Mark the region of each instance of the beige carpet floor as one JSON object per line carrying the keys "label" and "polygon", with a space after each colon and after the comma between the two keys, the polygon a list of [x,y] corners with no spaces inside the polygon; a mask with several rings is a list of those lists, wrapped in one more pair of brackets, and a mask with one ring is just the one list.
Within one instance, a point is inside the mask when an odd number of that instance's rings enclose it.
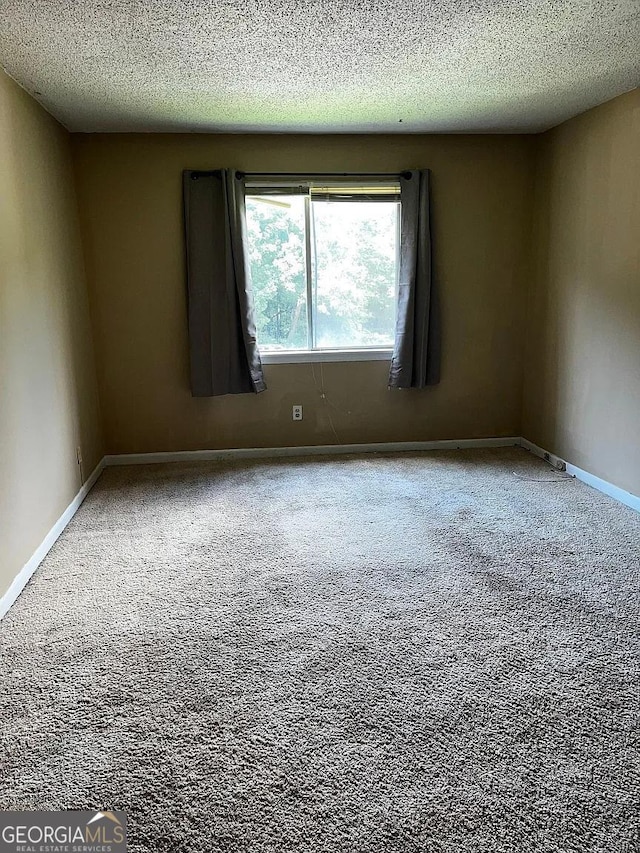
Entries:
{"label": "beige carpet floor", "polygon": [[639,515],[515,448],[495,451],[360,456],[108,469],[0,627],[0,809],[119,808],[128,815],[131,851],[286,853],[636,853],[640,850]]}

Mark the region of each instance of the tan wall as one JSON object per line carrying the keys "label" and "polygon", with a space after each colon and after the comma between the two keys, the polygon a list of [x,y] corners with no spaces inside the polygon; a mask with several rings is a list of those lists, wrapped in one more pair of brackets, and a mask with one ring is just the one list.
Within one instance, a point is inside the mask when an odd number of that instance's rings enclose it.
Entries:
{"label": "tan wall", "polygon": [[89,474],[103,453],[100,427],[93,356],[68,133],[0,71],[0,597],[78,491],[82,481],[76,458],[76,446],[82,446],[85,474]]}
{"label": "tan wall", "polygon": [[[389,441],[508,435],[520,433],[523,322],[534,140],[515,136],[368,137],[148,135],[74,135],[73,144],[90,287],[107,450],[111,453],[206,448]],[[433,170],[436,273],[443,293],[444,333],[443,380],[439,387],[423,391],[387,391],[388,362],[315,365],[315,378],[310,365],[267,365],[268,390],[260,395],[193,400],[189,390],[180,172],[185,168],[211,168],[225,165],[248,170],[322,170],[385,171],[427,166]],[[305,421],[292,423],[291,404],[304,404]],[[324,381],[327,403],[319,396],[320,381]]]}
{"label": "tan wall", "polygon": [[528,314],[529,334],[526,359],[523,432],[527,438],[594,474],[636,494],[640,494],[640,90],[635,90],[577,117],[540,137],[536,200],[536,231],[537,257]]}

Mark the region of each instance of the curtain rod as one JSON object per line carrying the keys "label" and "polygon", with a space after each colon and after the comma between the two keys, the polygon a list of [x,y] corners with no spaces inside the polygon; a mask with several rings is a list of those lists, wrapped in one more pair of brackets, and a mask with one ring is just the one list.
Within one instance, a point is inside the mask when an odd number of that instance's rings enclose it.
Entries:
{"label": "curtain rod", "polygon": [[304,179],[320,177],[365,177],[388,178],[395,178],[402,177],[408,180],[411,176],[411,172],[406,170],[399,172],[380,173],[372,172],[310,172],[306,173],[302,172],[249,172],[237,171],[236,174],[239,178],[273,177],[292,178],[299,178]]}
{"label": "curtain rod", "polygon": [[[361,178],[365,177],[386,178],[399,178],[410,179],[412,174],[411,171],[406,170],[399,172],[382,173],[368,172],[310,172],[306,173],[302,172],[247,172],[236,170],[236,177],[241,179],[246,178],[272,177],[287,178],[298,178],[304,180],[311,178],[338,177],[350,177]],[[194,171],[191,176],[194,181],[199,177],[214,176],[221,177],[221,169],[216,170],[202,171]]]}

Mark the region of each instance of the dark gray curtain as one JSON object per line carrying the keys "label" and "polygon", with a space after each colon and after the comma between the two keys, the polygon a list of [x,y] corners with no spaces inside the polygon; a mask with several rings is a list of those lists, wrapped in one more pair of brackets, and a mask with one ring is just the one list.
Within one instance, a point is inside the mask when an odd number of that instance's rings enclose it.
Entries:
{"label": "dark gray curtain", "polygon": [[249,262],[247,250],[244,181],[234,170],[223,169],[211,172],[184,171],[183,176],[184,209],[186,240],[189,332],[192,395],[196,397],[258,392],[266,389],[257,343],[253,313]]}
{"label": "dark gray curtain", "polygon": [[432,274],[432,254],[430,216],[430,170],[404,172],[400,177],[401,197],[401,235],[399,285],[395,342],[389,377],[389,386],[396,388],[422,388],[440,382],[440,352],[441,336],[438,297]]}

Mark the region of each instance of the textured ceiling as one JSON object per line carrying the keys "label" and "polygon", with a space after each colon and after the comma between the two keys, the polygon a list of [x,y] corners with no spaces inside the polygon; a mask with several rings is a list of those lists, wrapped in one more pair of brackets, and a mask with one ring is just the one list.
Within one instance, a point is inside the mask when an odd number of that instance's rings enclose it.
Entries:
{"label": "textured ceiling", "polygon": [[155,131],[530,132],[545,129],[640,84],[640,0],[363,0],[0,0],[0,58],[6,70],[72,131]]}

